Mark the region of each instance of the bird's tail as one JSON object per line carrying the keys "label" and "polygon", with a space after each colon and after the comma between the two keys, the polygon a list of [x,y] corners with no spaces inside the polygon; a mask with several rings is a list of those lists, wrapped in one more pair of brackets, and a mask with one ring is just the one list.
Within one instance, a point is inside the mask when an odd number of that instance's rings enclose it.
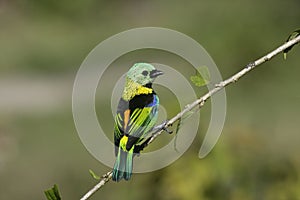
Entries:
{"label": "bird's tail", "polygon": [[117,182],[120,181],[123,177],[125,180],[129,180],[131,178],[132,172],[133,154],[133,148],[129,151],[125,151],[120,147],[119,146],[118,153],[113,169],[112,180]]}

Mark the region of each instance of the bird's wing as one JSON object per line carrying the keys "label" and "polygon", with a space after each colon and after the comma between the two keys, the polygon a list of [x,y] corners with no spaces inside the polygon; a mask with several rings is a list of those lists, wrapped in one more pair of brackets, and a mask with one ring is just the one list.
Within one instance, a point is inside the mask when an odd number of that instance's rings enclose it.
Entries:
{"label": "bird's wing", "polygon": [[124,134],[124,117],[125,113],[128,115],[128,112],[125,112],[129,107],[129,102],[121,98],[118,105],[117,112],[115,117],[114,132],[114,136],[115,152],[116,156],[117,154],[120,141]]}
{"label": "bird's wing", "polygon": [[144,139],[154,126],[156,122],[157,118],[158,106],[158,99],[156,95],[154,95],[153,102],[149,103],[143,107],[139,106],[140,107],[134,107],[129,109],[129,105],[124,102],[124,100],[120,100],[118,110],[115,121],[115,129],[114,133],[115,137],[115,145],[118,146],[121,139],[123,135],[128,135],[128,141],[126,145],[126,149],[130,150],[132,146],[137,143]]}
{"label": "bird's wing", "polygon": [[126,146],[127,149],[131,149],[132,145],[136,144],[142,140],[144,139],[154,126],[156,122],[157,118],[157,105],[153,105],[155,106],[151,106],[142,108],[136,108],[133,112],[129,119],[126,131],[129,137]]}

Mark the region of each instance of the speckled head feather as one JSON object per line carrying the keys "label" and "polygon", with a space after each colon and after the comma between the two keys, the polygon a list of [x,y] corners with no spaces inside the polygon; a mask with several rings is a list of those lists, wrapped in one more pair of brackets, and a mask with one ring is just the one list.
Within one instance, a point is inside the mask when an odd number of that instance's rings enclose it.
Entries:
{"label": "speckled head feather", "polygon": [[145,85],[153,82],[156,77],[162,74],[162,72],[158,70],[156,70],[154,66],[148,63],[135,63],[130,69],[127,74],[127,77],[136,83],[140,84],[141,85]]}
{"label": "speckled head feather", "polygon": [[127,74],[123,95],[122,94],[123,99],[127,101],[133,98],[134,96],[142,94],[149,94],[153,92],[152,88],[147,86],[149,84],[153,83],[156,77],[163,74],[162,72],[156,69],[153,65],[146,63],[136,63],[130,69]]}

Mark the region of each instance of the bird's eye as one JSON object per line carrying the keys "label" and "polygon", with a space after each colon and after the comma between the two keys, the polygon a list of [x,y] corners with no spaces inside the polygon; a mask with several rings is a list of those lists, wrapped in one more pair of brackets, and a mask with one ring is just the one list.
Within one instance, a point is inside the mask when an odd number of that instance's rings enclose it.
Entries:
{"label": "bird's eye", "polygon": [[145,70],[141,73],[145,76],[147,76],[148,75],[148,71]]}

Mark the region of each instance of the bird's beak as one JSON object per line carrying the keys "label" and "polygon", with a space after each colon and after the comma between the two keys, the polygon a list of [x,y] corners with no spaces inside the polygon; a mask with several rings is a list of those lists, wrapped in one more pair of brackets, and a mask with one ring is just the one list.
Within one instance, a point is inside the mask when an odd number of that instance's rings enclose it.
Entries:
{"label": "bird's beak", "polygon": [[159,70],[155,69],[156,70],[152,70],[150,73],[150,78],[156,78],[158,76],[163,74],[163,72]]}

